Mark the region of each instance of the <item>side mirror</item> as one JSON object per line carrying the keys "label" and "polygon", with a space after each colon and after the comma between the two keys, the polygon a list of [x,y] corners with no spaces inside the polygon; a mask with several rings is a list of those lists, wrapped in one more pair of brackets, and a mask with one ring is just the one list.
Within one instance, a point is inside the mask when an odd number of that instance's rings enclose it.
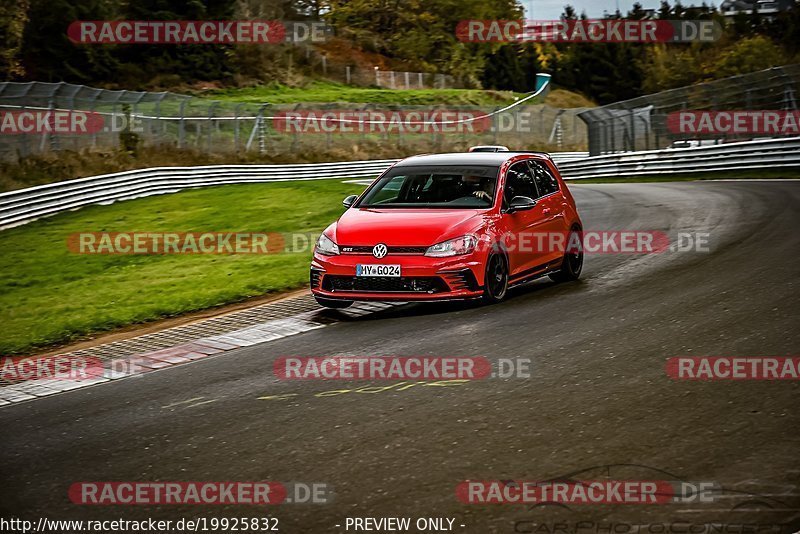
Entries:
{"label": "side mirror", "polygon": [[349,195],[344,199],[342,203],[345,208],[350,208],[357,199],[359,195]]}
{"label": "side mirror", "polygon": [[533,209],[536,205],[536,201],[529,197],[523,196],[516,196],[512,198],[512,199],[506,211],[508,213],[513,213],[519,211],[523,211]]}

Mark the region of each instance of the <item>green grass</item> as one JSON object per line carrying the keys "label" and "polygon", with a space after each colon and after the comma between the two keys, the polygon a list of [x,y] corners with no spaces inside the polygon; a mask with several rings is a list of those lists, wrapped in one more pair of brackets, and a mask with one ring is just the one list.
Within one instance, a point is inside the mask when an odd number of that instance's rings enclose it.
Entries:
{"label": "green grass", "polygon": [[[341,183],[340,179],[324,181],[220,186],[123,202],[108,206],[92,206],[0,232],[0,354],[28,353],[39,347],[67,342],[94,333],[226,304],[306,285],[310,251],[261,255],[77,255],[67,249],[67,237],[78,232],[198,232],[209,231],[244,232],[319,232],[340,214],[342,197],[362,191],[364,186]],[[582,180],[571,183],[648,182],[699,180],[719,178],[800,178],[798,169],[762,173],[736,171],[690,175],[677,178],[651,177]]]}
{"label": "green grass", "polygon": [[233,185],[201,189],[123,202],[108,206],[92,206],[0,232],[0,341],[0,355],[29,352],[38,347],[75,340],[88,334],[238,301],[251,297],[298,287],[307,283],[307,271],[311,252],[257,255],[78,255],[67,250],[67,236],[77,232],[116,231],[186,232],[191,231],[319,232],[342,212],[341,201],[346,195],[360,192],[365,187],[334,180],[309,182]]}
{"label": "green grass", "polygon": [[477,90],[465,89],[421,89],[399,90],[357,87],[330,82],[316,81],[301,87],[292,87],[276,84],[263,86],[203,92],[199,96],[212,99],[250,103],[292,104],[297,103],[358,103],[412,105],[432,105],[439,104],[492,106],[512,103],[515,97],[520,98],[526,95],[504,91]]}

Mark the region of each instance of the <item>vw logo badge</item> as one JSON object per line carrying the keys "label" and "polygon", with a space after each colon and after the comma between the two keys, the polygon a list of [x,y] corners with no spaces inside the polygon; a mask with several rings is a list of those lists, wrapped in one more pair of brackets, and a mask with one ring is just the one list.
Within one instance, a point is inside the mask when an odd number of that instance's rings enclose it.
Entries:
{"label": "vw logo badge", "polygon": [[379,243],[373,247],[372,252],[373,256],[378,259],[382,258],[386,256],[388,251],[386,244]]}

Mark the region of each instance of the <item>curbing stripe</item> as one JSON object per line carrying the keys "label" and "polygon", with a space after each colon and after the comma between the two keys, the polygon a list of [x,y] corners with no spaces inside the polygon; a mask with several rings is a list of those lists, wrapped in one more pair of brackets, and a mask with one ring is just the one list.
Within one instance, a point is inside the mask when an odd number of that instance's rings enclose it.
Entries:
{"label": "curbing stripe", "polygon": [[[108,364],[104,369],[88,369],[87,378],[72,380],[40,379],[0,386],[0,406],[7,406],[67,391],[108,383],[158,370],[186,364],[243,347],[271,341],[317,329],[339,321],[335,318],[318,315],[320,309],[309,303],[310,295],[285,299],[179,327],[174,327],[155,333],[66,353],[65,356],[98,358]],[[401,302],[390,302],[355,303],[351,308],[337,311],[343,316],[354,318],[375,313],[405,304]],[[228,328],[237,324],[248,324],[243,328]],[[264,315],[275,318],[263,321]],[[216,334],[203,337],[203,332]],[[279,317],[288,312],[289,316]]]}

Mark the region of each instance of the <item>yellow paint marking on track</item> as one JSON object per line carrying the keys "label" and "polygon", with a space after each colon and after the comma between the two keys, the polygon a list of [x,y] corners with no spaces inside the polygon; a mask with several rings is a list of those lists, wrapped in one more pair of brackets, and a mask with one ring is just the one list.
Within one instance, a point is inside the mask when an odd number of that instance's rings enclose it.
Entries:
{"label": "yellow paint marking on track", "polygon": [[318,393],[313,396],[317,397],[328,397],[340,395],[348,393],[362,393],[375,394],[390,390],[399,391],[404,391],[416,386],[429,387],[446,387],[459,386],[471,382],[471,380],[461,379],[455,380],[443,380],[431,382],[426,381],[414,382],[413,383],[403,382],[386,386],[367,386],[356,389],[350,389],[332,390]]}
{"label": "yellow paint marking on track", "polygon": [[[341,389],[324,391],[313,394],[313,396],[319,398],[332,397],[350,393],[375,394],[387,391],[404,391],[416,386],[427,387],[448,387],[461,386],[474,381],[465,379],[450,380],[409,382],[401,382],[385,386],[363,386],[356,389]],[[257,397],[257,400],[287,400],[293,397],[299,396],[298,392]]]}
{"label": "yellow paint marking on track", "polygon": [[291,397],[299,395],[296,393],[290,393],[288,394],[275,395],[259,397],[256,399],[261,400],[287,400]]}
{"label": "yellow paint marking on track", "polygon": [[194,398],[183,401],[176,402],[165,406],[162,406],[162,409],[170,408],[181,405],[191,403],[202,399],[205,397],[198,397]]}

